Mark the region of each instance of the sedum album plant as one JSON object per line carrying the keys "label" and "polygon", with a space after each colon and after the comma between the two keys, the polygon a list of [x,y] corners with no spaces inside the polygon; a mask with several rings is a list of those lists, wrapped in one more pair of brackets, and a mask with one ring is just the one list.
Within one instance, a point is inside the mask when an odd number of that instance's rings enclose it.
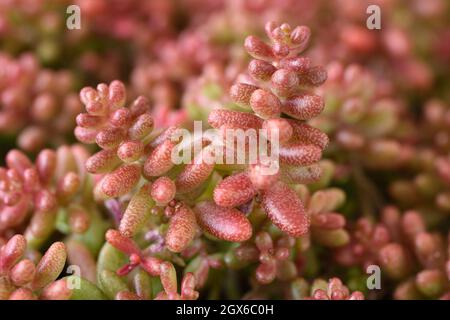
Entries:
{"label": "sedum album plant", "polygon": [[[321,227],[338,229],[345,225],[345,219],[328,211],[338,206],[342,196],[331,192],[321,197],[330,198],[329,208],[313,208],[315,200],[311,200],[307,211],[300,196],[301,190],[292,189],[289,185],[316,181],[320,178],[322,169],[318,162],[328,142],[327,136],[304,122],[322,111],[324,105],[321,97],[306,93],[310,87],[321,84],[326,78],[326,72],[321,67],[310,67],[308,59],[296,56],[306,47],[309,37],[309,28],[299,26],[293,30],[286,24],[278,26],[270,22],[265,29],[273,42],[271,47],[252,35],[246,39],[246,50],[254,56],[265,60],[255,59],[249,63],[249,72],[255,84],[238,83],[230,88],[231,99],[249,112],[222,109],[212,111],[208,118],[210,126],[220,129],[252,129],[266,128],[268,141],[275,131],[281,136],[280,167],[273,175],[264,175],[264,164],[259,161],[237,170],[233,164],[215,165],[204,160],[205,154],[214,152],[210,141],[202,141],[203,147],[190,164],[180,165],[174,163],[172,153],[179,141],[173,139],[180,128],[172,127],[161,130],[155,130],[149,101],[141,95],[126,108],[126,88],[120,81],[98,85],[96,89],[88,87],[81,90],[80,97],[88,111],[77,116],[76,138],[85,143],[95,143],[102,149],[86,160],[86,170],[95,176],[94,198],[110,208],[113,202],[118,231],[110,230],[106,236],[108,243],[128,256],[129,262],[117,270],[107,270],[119,282],[126,283],[121,277],[129,276],[136,267],[145,270],[150,276],[159,277],[164,290],[155,298],[193,298],[199,294],[182,295],[184,291],[195,290],[195,279],[194,273],[186,273],[180,295],[172,295],[177,291],[169,290],[161,268],[174,269],[174,264],[200,266],[198,286],[205,282],[210,268],[222,268],[226,251],[219,250],[212,258],[208,252],[216,241],[225,241],[226,247],[238,242],[255,241],[263,260],[256,273],[256,279],[263,283],[271,282],[275,275],[270,234],[265,229],[275,228],[285,238],[278,240],[286,243],[273,255],[275,259],[288,260],[279,267],[291,269],[293,276],[297,275],[296,266],[288,258],[297,238],[309,233],[311,220],[316,234],[321,234]],[[121,291],[120,295],[139,295],[136,287]],[[133,238],[147,246],[143,250],[128,238]],[[327,234],[325,230],[319,238],[326,242]],[[280,118],[281,112],[294,117]],[[268,88],[257,87],[257,83]],[[257,221],[251,221],[252,214]]]}
{"label": "sedum album plant", "polygon": [[[313,195],[310,200],[307,188],[292,189],[289,184],[310,183],[319,179],[327,163],[319,164],[321,153],[328,143],[327,136],[304,122],[318,114],[324,108],[321,97],[307,93],[310,87],[321,84],[326,78],[325,71],[319,67],[310,67],[308,59],[296,56],[306,46],[309,36],[309,28],[299,27],[293,30],[286,24],[278,26],[270,22],[265,29],[273,42],[271,48],[256,37],[248,37],[246,41],[247,52],[258,58],[249,63],[249,73],[253,78],[253,84],[239,83],[230,88],[231,100],[250,111],[216,110],[209,115],[210,126],[220,129],[266,128],[268,142],[275,131],[280,132],[281,140],[279,173],[263,175],[264,163],[253,163],[238,170],[232,165],[216,165],[203,161],[203,153],[213,152],[209,141],[203,142],[204,146],[191,163],[184,165],[174,165],[172,152],[179,141],[173,141],[179,127],[155,130],[149,101],[141,95],[126,108],[126,88],[120,81],[100,85],[95,89],[87,86],[79,93],[87,112],[78,115],[75,136],[83,143],[95,143],[102,149],[86,160],[86,170],[94,176],[93,194],[97,203],[104,203],[115,220],[117,230],[109,230],[106,235],[107,244],[101,250],[97,267],[97,282],[110,298],[145,298],[190,299],[198,297],[195,288],[205,286],[210,268],[220,270],[225,265],[244,259],[248,265],[252,265],[251,244],[254,240],[261,262],[256,271],[256,282],[271,283],[277,274],[283,279],[290,279],[298,274],[294,261],[297,239],[310,233],[310,224],[317,240],[335,247],[346,243],[346,232],[340,229],[345,225],[345,218],[329,211],[340,205],[344,195],[330,189],[328,193]],[[158,293],[142,293],[138,283],[145,274],[150,282],[155,277],[162,290]],[[181,294],[177,294],[174,264],[182,266],[187,264],[188,271],[182,279]],[[212,253],[208,252],[216,241],[226,241],[225,250]],[[124,265],[112,267],[105,257],[120,256]],[[331,201],[326,208],[316,203],[321,197]],[[228,252],[227,247],[243,241],[242,246]],[[131,288],[125,277],[138,278]],[[275,238],[278,244],[273,254]],[[117,284],[110,288],[110,282]],[[280,117],[283,112],[287,117]]]}

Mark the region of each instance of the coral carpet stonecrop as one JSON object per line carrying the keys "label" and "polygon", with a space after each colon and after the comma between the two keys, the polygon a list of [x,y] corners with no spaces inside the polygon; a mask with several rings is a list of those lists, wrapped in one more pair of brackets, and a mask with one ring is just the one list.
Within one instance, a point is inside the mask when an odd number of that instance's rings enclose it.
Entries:
{"label": "coral carpet stonecrop", "polygon": [[[176,168],[170,156],[176,144],[171,138],[178,129],[169,128],[159,135],[152,135],[153,120],[148,112],[149,106],[144,97],[137,98],[129,108],[124,108],[126,92],[124,85],[116,80],[109,85],[101,84],[96,89],[84,88],[79,95],[86,106],[87,113],[78,115],[75,133],[79,140],[86,143],[96,142],[102,149],[87,161],[87,171],[103,175],[96,185],[96,198],[103,199],[124,196],[135,188],[142,175],[149,181],[167,174],[175,177],[175,184],[166,191],[161,179],[171,182],[169,176],[156,179],[151,194],[142,190],[132,198],[118,228],[127,236],[133,236],[147,219],[154,200],[161,206],[166,206],[175,194],[188,194],[188,198],[196,198],[191,193],[200,189],[214,170],[214,165],[203,160],[205,156],[213,150],[206,145],[191,163],[181,168],[175,174]],[[327,78],[323,68],[310,66],[310,59],[297,56],[308,44],[310,32],[307,27],[298,27],[293,30],[286,24],[278,25],[268,23],[265,29],[273,43],[271,47],[252,35],[245,40],[246,50],[256,58],[249,63],[249,73],[253,78],[254,84],[238,83],[231,88],[230,95],[236,103],[249,109],[255,113],[226,110],[214,110],[209,117],[210,124],[217,129],[230,128],[235,129],[266,128],[269,142],[272,136],[269,132],[277,132],[281,138],[280,159],[282,170],[291,173],[298,167],[312,167],[304,169],[304,176],[309,172],[317,175],[315,167],[328,141],[327,136],[304,122],[320,113],[323,108],[323,101],[321,97],[308,93],[308,88],[319,85]],[[264,164],[258,163],[250,166],[246,171],[225,177],[214,189],[213,198],[217,206],[227,208],[236,207],[250,201],[259,193],[262,205],[273,223],[291,236],[300,236],[308,232],[309,220],[301,201],[290,187],[276,174],[263,177]],[[206,220],[205,211],[197,207],[197,219],[204,222],[199,225],[217,236],[228,226],[215,225],[220,222],[231,224],[235,221],[231,210],[216,209],[223,213],[226,220],[220,220],[217,214]],[[309,178],[293,174],[296,183],[304,182]],[[164,202],[159,199],[165,192],[173,194]],[[268,90],[257,87],[258,82],[262,86],[269,86]],[[288,118],[280,118],[281,113],[287,114]],[[249,229],[247,238],[252,234]]]}
{"label": "coral carpet stonecrop", "polygon": [[[118,249],[130,255],[130,262],[116,272],[123,277],[138,265],[154,276],[160,276],[167,259],[177,262],[179,258],[176,254],[191,250],[197,240],[212,239],[239,242],[250,240],[255,229],[261,229],[260,234],[270,223],[252,225],[248,215],[254,210],[264,210],[270,222],[286,235],[287,244],[309,232],[310,218],[299,195],[289,184],[307,183],[319,179],[321,168],[318,162],[328,142],[327,136],[304,122],[319,114],[323,108],[322,97],[309,93],[311,88],[325,82],[326,74],[323,68],[311,66],[309,58],[297,56],[308,44],[310,32],[307,27],[298,27],[292,30],[288,24],[277,25],[271,22],[266,25],[266,31],[272,42],[270,46],[251,35],[245,41],[245,48],[255,59],[249,63],[248,73],[252,78],[251,83],[237,83],[230,90],[231,99],[248,112],[224,109],[211,111],[208,121],[215,129],[266,129],[266,138],[271,145],[278,136],[280,143],[278,171],[269,175],[264,174],[267,164],[259,161],[237,170],[232,164],[218,165],[205,159],[215,153],[208,140],[201,142],[202,146],[192,162],[185,165],[172,162],[172,153],[179,141],[175,137],[179,131],[176,126],[154,131],[149,101],[140,96],[126,108],[126,88],[120,81],[98,85],[96,89],[89,87],[81,89],[80,96],[87,112],[77,116],[76,138],[85,143],[95,143],[102,149],[87,160],[86,169],[97,177],[94,193],[97,202],[115,198],[125,207],[118,224],[118,232],[111,230],[107,236],[108,242]],[[159,234],[162,240],[157,250],[154,244],[143,251],[122,247],[128,238],[144,239],[147,232]],[[273,278],[269,261],[261,265],[257,278],[264,283]],[[166,288],[166,293],[158,297],[173,298],[173,294]],[[286,247],[278,256],[289,257],[289,251]]]}

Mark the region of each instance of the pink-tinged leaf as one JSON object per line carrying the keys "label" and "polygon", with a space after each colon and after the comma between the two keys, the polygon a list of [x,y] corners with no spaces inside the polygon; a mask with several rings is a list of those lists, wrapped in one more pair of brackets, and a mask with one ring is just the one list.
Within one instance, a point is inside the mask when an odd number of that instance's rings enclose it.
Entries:
{"label": "pink-tinged leaf", "polygon": [[354,291],[356,292],[351,293],[349,297],[348,296],[348,300],[364,300],[365,298],[363,293],[359,291]]}
{"label": "pink-tinged leaf", "polygon": [[113,126],[117,128],[128,128],[132,119],[131,118],[131,112],[126,108],[119,108],[111,113],[109,120],[109,123]]}
{"label": "pink-tinged leaf", "polygon": [[69,300],[72,295],[72,289],[69,289],[68,286],[67,279],[60,279],[50,284],[41,291],[40,298],[42,300]]}
{"label": "pink-tinged leaf", "polygon": [[298,48],[302,50],[302,49],[306,47],[309,41],[311,33],[310,29],[306,26],[297,26],[291,33],[290,39],[293,44]]}
{"label": "pink-tinged leaf", "polygon": [[265,164],[258,163],[256,164],[249,165],[248,176],[254,188],[259,190],[268,188],[274,184],[279,178],[279,170],[276,170],[276,173],[274,169],[269,166]]}
{"label": "pink-tinged leaf", "polygon": [[263,129],[267,130],[267,136],[269,141],[277,140],[273,137],[278,137],[278,144],[284,144],[289,141],[293,134],[293,130],[292,127],[286,119],[282,118],[276,118],[274,119],[269,119],[264,121],[263,125]]}
{"label": "pink-tinged leaf", "polygon": [[271,61],[274,57],[274,55],[272,51],[272,48],[257,37],[253,36],[248,36],[245,40],[244,46],[247,52],[253,57],[257,59]]}
{"label": "pink-tinged leaf", "polygon": [[[84,181],[85,175],[86,175],[85,164],[91,155],[91,154],[83,145],[79,144],[75,144],[70,147],[70,151],[72,155],[74,163],[73,165],[73,169],[71,168],[67,168],[64,172],[72,171],[76,172],[80,178],[81,181]],[[61,175],[56,176],[59,178]]]}
{"label": "pink-tinged leaf", "polygon": [[274,246],[273,241],[269,233],[265,231],[261,231],[256,234],[255,239],[255,244],[259,251],[265,253],[270,251],[274,249]]}
{"label": "pink-tinged leaf", "polygon": [[150,196],[151,184],[145,184],[137,193],[133,195],[126,209],[120,222],[119,231],[120,229],[121,234],[127,237],[133,237],[139,230],[145,222],[149,218],[151,209],[154,207],[154,202]]}
{"label": "pink-tinged leaf", "polygon": [[261,89],[256,89],[252,94],[250,100],[250,104],[253,111],[259,116],[265,119],[274,118],[278,117],[280,113],[281,107],[281,103],[277,96],[265,90]]}
{"label": "pink-tinged leaf", "polygon": [[136,294],[132,292],[126,291],[121,291],[116,294],[115,300],[144,300],[143,298]]}
{"label": "pink-tinged leaf", "polygon": [[293,139],[304,144],[312,144],[317,146],[323,150],[325,149],[329,142],[329,137],[318,129],[307,124],[293,119],[288,119],[289,122],[293,129]]}
{"label": "pink-tinged leaf", "polygon": [[181,295],[182,299],[187,300],[195,300],[198,298],[199,294],[195,289],[196,285],[196,280],[194,274],[190,272],[187,272],[183,278],[181,286]]}
{"label": "pink-tinged leaf", "polygon": [[126,90],[125,85],[120,81],[116,80],[112,82],[111,82],[108,89],[108,96],[109,100],[111,103],[111,107],[114,109],[119,108],[124,106],[126,98]]}
{"label": "pink-tinged leaf", "polygon": [[97,92],[92,87],[86,86],[81,89],[79,94],[80,100],[81,100],[83,104],[87,104],[89,101],[94,100],[97,96]]}
{"label": "pink-tinged leaf", "polygon": [[149,256],[142,258],[141,265],[141,267],[148,273],[152,276],[159,276],[161,271],[160,267],[162,262],[160,259]]}
{"label": "pink-tinged leaf", "polygon": [[230,97],[232,101],[239,105],[243,107],[249,107],[250,103],[250,98],[253,92],[259,88],[256,86],[244,83],[239,83],[231,86],[230,91]]}
{"label": "pink-tinged leaf", "polygon": [[1,210],[0,219],[0,229],[6,229],[21,224],[27,216],[30,206],[30,194],[23,194],[20,198],[18,202],[12,206],[6,206]]}
{"label": "pink-tinged leaf", "polygon": [[129,274],[136,268],[137,264],[135,263],[128,263],[130,264],[126,264],[120,268],[116,271],[116,274],[121,277],[126,276]]}
{"label": "pink-tinged leaf", "polygon": [[100,101],[91,100],[93,101],[89,101],[86,105],[86,110],[89,114],[97,116],[102,116],[106,115],[108,111],[108,104]]}
{"label": "pink-tinged leaf", "polygon": [[37,192],[34,198],[34,202],[35,210],[45,212],[53,212],[57,207],[57,201],[55,195],[51,192],[48,190],[44,189]]}
{"label": "pink-tinged leaf", "polygon": [[257,261],[259,257],[259,251],[254,244],[250,244],[245,243],[238,246],[234,251],[235,254],[238,260],[243,261]]}
{"label": "pink-tinged leaf", "polygon": [[85,128],[91,128],[93,129],[101,127],[103,124],[103,118],[101,117],[92,115],[88,113],[80,113],[76,118],[76,122],[78,126]]}
{"label": "pink-tinged leaf", "polygon": [[25,232],[27,239],[39,238],[44,239],[49,236],[52,231],[54,231],[54,227],[56,219],[56,210],[50,211],[41,211],[39,210],[34,213],[31,219]]}
{"label": "pink-tinged leaf", "polygon": [[442,270],[435,268],[437,269],[433,269],[423,270],[418,273],[415,281],[417,286],[420,291],[428,297],[436,297],[440,296],[444,293],[447,292],[447,288],[446,284],[448,280],[445,274]]}
{"label": "pink-tinged leaf", "polygon": [[286,44],[281,42],[275,42],[272,46],[272,50],[277,59],[281,59],[289,55],[290,51],[289,45]]}
{"label": "pink-tinged leaf", "polygon": [[216,204],[222,207],[234,207],[239,206],[246,203],[256,195],[257,191],[253,186],[252,182],[246,172],[243,172],[227,177],[218,184],[217,185],[214,190],[214,200]]}
{"label": "pink-tinged leaf", "polygon": [[272,75],[271,80],[271,85],[272,83],[271,89],[277,96],[282,97],[289,97],[297,93],[300,89],[299,85],[300,85],[298,77],[296,73],[287,69],[279,69]]}
{"label": "pink-tinged leaf", "polygon": [[156,201],[158,205],[165,205],[169,203],[175,197],[176,191],[176,187],[174,182],[169,177],[163,176],[154,181],[151,188],[151,194],[152,198]]}
{"label": "pink-tinged leaf", "polygon": [[77,126],[74,130],[74,134],[77,139],[78,140],[83,143],[90,144],[92,144],[96,142],[96,137],[98,132],[97,129],[87,128],[82,128],[84,127]]}
{"label": "pink-tinged leaf", "polygon": [[222,240],[236,242],[240,242],[248,240],[252,234],[252,227],[246,216],[236,209],[232,208],[223,208],[218,206],[213,202],[207,200],[196,205],[195,209],[196,213],[197,222],[202,229],[216,237]]}
{"label": "pink-tinged leaf", "polygon": [[125,133],[122,129],[118,128],[106,128],[102,130],[96,135],[96,143],[103,149],[112,149],[117,147],[122,141],[125,137]]}
{"label": "pink-tinged leaf", "polygon": [[130,110],[133,118],[135,118],[149,111],[151,107],[149,99],[144,96],[138,96],[132,103],[130,107]]}
{"label": "pink-tinged leaf", "polygon": [[185,166],[178,176],[176,180],[176,186],[177,192],[182,193],[186,193],[193,190],[201,185],[209,176],[212,172],[214,168],[213,148],[207,147],[203,148],[199,154],[195,156],[192,163]]}
{"label": "pink-tinged leaf", "polygon": [[44,287],[53,281],[59,276],[63,269],[66,261],[67,255],[65,245],[61,242],[55,242],[49,248],[41,259],[36,268],[35,276],[32,283],[32,287],[34,290],[39,289]]}
{"label": "pink-tinged leaf", "polygon": [[279,155],[280,163],[283,164],[295,166],[307,166],[319,161],[322,155],[322,150],[318,147],[314,145],[293,144],[291,145],[281,146],[279,150]]}
{"label": "pink-tinged leaf", "polygon": [[20,191],[11,191],[13,192],[9,192],[2,195],[2,201],[6,206],[10,207],[14,206],[19,203],[19,202],[22,197],[22,195]]}
{"label": "pink-tinged leaf", "polygon": [[[36,152],[40,150],[46,143],[48,139],[47,131],[46,131],[44,126],[41,127],[28,125],[30,126],[25,128],[18,134],[16,142],[18,147],[22,150],[28,152]],[[10,125],[16,121],[14,120],[10,120],[2,119],[0,114],[0,121],[6,121]]]}
{"label": "pink-tinged leaf", "polygon": [[68,263],[71,265],[76,265],[80,267],[81,274],[83,278],[95,284],[97,280],[97,266],[96,257],[84,243],[78,240],[71,239],[71,240],[66,241],[66,247],[68,255]]}
{"label": "pink-tinged leaf", "polygon": [[251,77],[255,79],[256,80],[263,81],[269,81],[272,75],[277,69],[270,63],[262,60],[254,59],[252,60],[251,60],[248,66],[248,71]]}
{"label": "pink-tinged leaf", "polygon": [[402,230],[408,238],[412,240],[413,239],[418,235],[423,232],[426,231],[426,227],[423,219],[421,215],[416,211],[412,210],[407,210],[402,217],[401,225],[402,229]]}
{"label": "pink-tinged leaf", "polygon": [[121,196],[131,191],[138,181],[141,175],[141,169],[140,165],[136,164],[131,164],[129,165],[124,165],[120,167],[112,172],[106,175],[100,182],[101,190],[106,196],[111,197],[116,197]]}
{"label": "pink-tinged leaf", "polygon": [[13,236],[6,244],[4,247],[0,247],[0,274],[4,274],[8,272],[21,258],[24,254],[26,249],[27,244],[25,238],[21,235],[18,234]]}
{"label": "pink-tinged leaf", "polygon": [[37,296],[29,289],[27,288],[19,288],[12,292],[8,299],[9,300],[22,300],[20,301],[27,300],[38,300]]}
{"label": "pink-tinged leaf", "polygon": [[264,284],[268,284],[272,282],[275,279],[277,270],[275,261],[271,261],[268,263],[262,263],[257,267],[256,274],[256,278],[259,283]]}
{"label": "pink-tinged leaf", "polygon": [[208,123],[213,127],[217,129],[225,125],[227,128],[242,129],[244,130],[249,129],[261,129],[263,120],[255,115],[250,113],[235,111],[221,109],[217,109],[210,112],[208,119]]}
{"label": "pink-tinged leaf", "polygon": [[72,289],[69,289],[68,286],[67,279],[64,278],[56,281],[50,284],[42,290],[42,292],[39,297],[42,300],[69,300],[72,295]]}
{"label": "pink-tinged leaf", "polygon": [[57,190],[57,197],[59,200],[63,200],[68,198],[74,195],[79,189],[81,183],[80,178],[76,173],[72,172],[68,172],[58,181]]}
{"label": "pink-tinged leaf", "polygon": [[10,273],[10,278],[15,285],[20,287],[25,285],[29,283],[33,280],[35,273],[35,267],[34,263],[30,260],[28,259],[24,259],[17,263],[12,269]]}
{"label": "pink-tinged leaf", "polygon": [[320,66],[317,66],[310,68],[306,74],[306,77],[301,77],[301,83],[306,85],[313,86],[319,86],[325,82],[327,78],[327,72],[324,67]]}
{"label": "pink-tinged leaf", "polygon": [[314,164],[305,167],[289,166],[282,166],[280,171],[282,180],[289,184],[307,184],[312,183],[320,179],[322,172],[322,167],[318,164]]}
{"label": "pink-tinged leaf", "polygon": [[171,263],[167,261],[161,263],[160,268],[160,277],[162,285],[166,294],[172,294],[177,292],[177,280],[176,271],[172,263]]}
{"label": "pink-tinged leaf", "polygon": [[335,138],[336,142],[344,148],[347,149],[354,149],[352,150],[363,148],[366,143],[365,137],[361,134],[350,129],[341,129],[335,134]]}
{"label": "pink-tinged leaf", "polygon": [[12,149],[14,150],[9,151],[7,155],[6,156],[6,163],[9,169],[13,169],[17,171],[20,175],[24,174],[25,170],[30,168],[34,165],[32,163],[26,155],[22,152],[18,150]]}
{"label": "pink-tinged leaf", "polygon": [[281,108],[282,112],[300,120],[307,120],[317,116],[323,111],[324,107],[324,102],[323,98],[317,95],[302,94],[290,99],[286,100],[283,104]]}
{"label": "pink-tinged leaf", "polygon": [[147,147],[149,147],[152,149],[156,148],[158,146],[167,140],[171,140],[178,132],[179,129],[181,129],[177,126],[171,126],[169,127],[159,134],[158,134],[156,138],[149,143]]}
{"label": "pink-tinged leaf", "polygon": [[144,165],[144,177],[149,178],[162,175],[169,171],[174,165],[174,163],[172,160],[172,152],[177,144],[169,139],[167,139],[154,148],[151,152],[146,161]]}
{"label": "pink-tinged leaf", "polygon": [[379,261],[382,268],[388,275],[391,279],[402,279],[408,276],[412,270],[412,265],[410,260],[408,254],[405,249],[401,244],[395,243],[390,243],[385,246],[379,250],[378,255]]}
{"label": "pink-tinged leaf", "polygon": [[176,208],[174,215],[170,218],[169,225],[166,235],[165,239],[165,243],[168,249],[173,252],[180,252],[187,248],[188,245],[190,244],[194,237],[197,229],[197,225],[196,221],[195,214],[192,209],[183,204]]}
{"label": "pink-tinged leaf", "polygon": [[29,168],[24,171],[23,175],[24,185],[27,191],[33,192],[39,188],[40,186],[39,176],[37,170],[33,167],[34,168]]}
{"label": "pink-tinged leaf", "polygon": [[140,141],[136,140],[138,141],[128,140],[130,141],[125,141],[121,143],[117,150],[117,156],[124,162],[128,163],[133,162],[139,160],[142,155],[144,151],[144,144]]}
{"label": "pink-tinged leaf", "polygon": [[284,183],[279,181],[270,188],[262,192],[262,205],[272,223],[284,232],[293,237],[300,237],[308,232],[310,223],[309,218],[306,214],[303,204],[295,192]]}
{"label": "pink-tinged leaf", "polygon": [[310,59],[306,57],[291,57],[283,59],[282,59],[279,64],[280,68],[286,69],[299,73],[303,73],[307,72],[310,67],[311,63]]}
{"label": "pink-tinged leaf", "polygon": [[330,230],[342,228],[345,226],[346,221],[344,216],[338,213],[333,213],[329,213],[313,214],[311,217],[311,224],[312,226],[324,229],[328,229]]}
{"label": "pink-tinged leaf", "polygon": [[110,172],[112,170],[121,163],[119,158],[116,153],[115,148],[110,150],[102,150],[96,153],[89,158],[86,162],[85,166],[87,171],[94,174]]}
{"label": "pink-tinged leaf", "polygon": [[147,113],[144,113],[137,118],[129,129],[128,132],[130,138],[134,140],[138,140],[142,139],[152,132],[154,125],[154,121],[151,115]]}
{"label": "pink-tinged leaf", "polygon": [[39,153],[37,157],[35,162],[36,164],[36,168],[38,172],[40,180],[44,185],[48,183],[51,179],[55,171],[56,167],[56,154],[53,150],[45,149],[40,152]]}
{"label": "pink-tinged leaf", "polygon": [[441,239],[435,234],[430,233],[426,232],[418,233],[414,238],[414,245],[415,253],[422,266],[430,269],[435,268],[439,268],[445,264],[446,255],[444,246]]}
{"label": "pink-tinged leaf", "polygon": [[126,237],[116,230],[111,229],[106,232],[106,233],[105,237],[107,242],[117,249],[126,254],[130,256],[131,255],[133,254],[138,256],[141,254],[139,249],[133,240]]}

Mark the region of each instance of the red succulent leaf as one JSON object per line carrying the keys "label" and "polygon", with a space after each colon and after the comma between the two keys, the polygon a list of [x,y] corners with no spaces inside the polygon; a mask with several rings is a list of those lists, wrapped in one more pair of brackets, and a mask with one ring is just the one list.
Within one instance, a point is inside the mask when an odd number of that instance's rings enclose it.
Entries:
{"label": "red succulent leaf", "polygon": [[252,235],[252,227],[248,219],[239,210],[232,208],[222,208],[210,201],[205,201],[196,205],[195,209],[196,211],[197,222],[202,229],[216,237],[223,240],[237,242],[247,241]]}
{"label": "red succulent leaf", "polygon": [[306,214],[303,204],[295,192],[284,183],[280,181],[267,190],[262,191],[262,205],[272,223],[289,235],[295,237],[299,237],[307,233],[309,229],[309,218]]}

